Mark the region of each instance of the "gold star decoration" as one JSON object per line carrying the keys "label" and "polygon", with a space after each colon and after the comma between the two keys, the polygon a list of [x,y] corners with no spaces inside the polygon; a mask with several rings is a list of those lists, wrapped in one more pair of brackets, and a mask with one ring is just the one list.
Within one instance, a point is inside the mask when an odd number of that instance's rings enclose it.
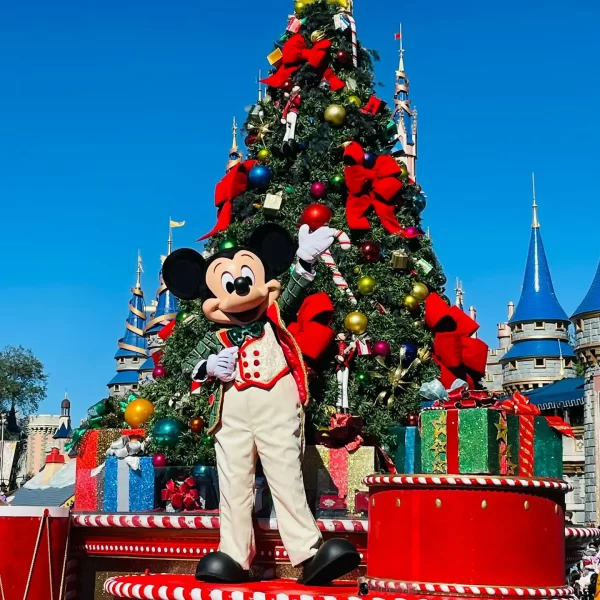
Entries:
{"label": "gold star decoration", "polygon": [[507,444],[507,434],[508,430],[506,422],[500,417],[499,423],[495,424],[495,425],[497,429],[497,438],[495,439],[503,441]]}
{"label": "gold star decoration", "polygon": [[437,438],[441,435],[446,435],[446,413],[443,411],[441,411],[440,418],[430,421],[434,428],[434,438]]}
{"label": "gold star decoration", "polygon": [[437,456],[433,463],[432,468],[433,473],[446,473],[446,461],[441,459]]}
{"label": "gold star decoration", "polygon": [[447,448],[446,442],[438,437],[438,438],[435,439],[434,443],[430,448],[436,455],[446,452]]}

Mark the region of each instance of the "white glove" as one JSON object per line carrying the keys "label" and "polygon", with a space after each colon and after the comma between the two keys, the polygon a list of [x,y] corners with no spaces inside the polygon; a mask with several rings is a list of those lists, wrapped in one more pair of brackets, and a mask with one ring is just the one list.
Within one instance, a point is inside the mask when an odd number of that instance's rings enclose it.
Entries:
{"label": "white glove", "polygon": [[197,376],[201,366],[206,364],[206,378],[214,377],[224,382],[230,382],[234,380],[236,376],[236,364],[239,348],[236,346],[223,349],[218,355],[210,355],[206,361],[201,361],[197,364],[192,373],[192,379],[199,381]]}
{"label": "white glove", "polygon": [[314,263],[322,253],[329,249],[333,242],[337,233],[337,230],[329,227],[323,226],[311,233],[309,226],[305,224],[300,227],[298,237],[299,247],[297,251],[298,258],[303,261],[310,264]]}

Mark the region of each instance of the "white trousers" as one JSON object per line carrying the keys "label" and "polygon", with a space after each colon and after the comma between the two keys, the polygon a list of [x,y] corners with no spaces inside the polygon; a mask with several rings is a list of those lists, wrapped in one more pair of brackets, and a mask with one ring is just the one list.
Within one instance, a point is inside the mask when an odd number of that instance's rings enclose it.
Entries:
{"label": "white trousers", "polygon": [[290,139],[295,140],[295,132],[298,115],[296,112],[289,111],[287,115],[286,122],[286,129],[283,141],[286,142],[290,140]]}
{"label": "white trousers", "polygon": [[280,534],[292,564],[296,566],[313,556],[322,542],[322,536],[307,504],[301,468],[301,406],[296,385],[292,375],[288,374],[278,381],[271,390],[263,390],[254,386],[240,392],[231,385],[226,389],[223,400],[221,425],[215,436],[215,443],[220,493],[220,550],[230,556],[245,569],[249,568],[256,551],[252,519],[256,462],[259,456],[272,495]]}

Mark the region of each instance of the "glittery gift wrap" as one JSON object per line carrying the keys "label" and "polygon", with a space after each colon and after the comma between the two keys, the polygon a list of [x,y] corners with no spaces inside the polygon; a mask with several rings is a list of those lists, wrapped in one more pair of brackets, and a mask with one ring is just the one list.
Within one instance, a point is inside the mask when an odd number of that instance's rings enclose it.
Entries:
{"label": "glittery gift wrap", "polygon": [[393,460],[398,473],[413,474],[422,472],[421,461],[421,436],[418,428],[414,426],[401,426],[400,425],[389,428],[388,433],[394,437],[396,443],[392,443]]}
{"label": "glittery gift wrap", "polygon": [[550,426],[544,417],[535,417],[534,422],[534,475],[538,477],[549,477],[562,479],[563,475],[563,435],[558,431]]}
{"label": "glittery gift wrap", "polygon": [[95,429],[86,431],[77,448],[75,496],[75,503],[74,510],[79,511],[97,511],[102,509],[103,503],[103,485],[104,477],[102,473],[92,477],[91,471],[104,462],[106,457],[106,452],[112,443],[117,440],[123,435],[133,436],[134,435],[145,436],[145,429]]}
{"label": "glittery gift wrap", "polygon": [[120,459],[110,455],[106,460],[105,468],[104,493],[104,512],[136,512],[153,510],[155,506],[155,475],[151,457],[140,457],[139,462],[139,469],[132,469],[125,459]]}
{"label": "glittery gift wrap", "polygon": [[321,495],[333,492],[345,500],[349,512],[354,514],[356,492],[369,489],[361,482],[366,476],[372,474],[375,469],[375,447],[369,446],[361,446],[353,452],[349,452],[344,448],[331,448],[321,445],[307,446],[303,463],[303,476],[309,502],[313,507],[318,506],[318,500]]}
{"label": "glittery gift wrap", "polygon": [[468,409],[456,409],[424,411],[421,415],[421,453],[422,469],[424,473],[489,474],[500,474],[500,456],[498,438],[498,428],[499,414],[497,410],[486,408],[470,408]]}

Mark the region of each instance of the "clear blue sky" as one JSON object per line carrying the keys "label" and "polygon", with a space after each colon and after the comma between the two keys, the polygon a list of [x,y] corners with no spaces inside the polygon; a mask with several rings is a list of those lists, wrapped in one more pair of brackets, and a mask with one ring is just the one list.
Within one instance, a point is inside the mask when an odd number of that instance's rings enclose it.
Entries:
{"label": "clear blue sky", "polygon": [[[277,0],[216,2],[139,0],[20,0],[6,0],[0,12],[0,197],[3,229],[0,251],[4,258],[0,303],[3,324],[0,343],[29,346],[44,362],[49,374],[49,397],[41,409],[55,413],[66,388],[73,402],[76,421],[106,392],[105,384],[113,375],[117,339],[122,335],[139,247],[146,267],[143,283],[147,301],[155,296],[160,254],[165,252],[168,217],[187,220],[187,227],[175,231],[175,245],[189,245],[214,222],[213,187],[225,168],[232,115],[244,120],[244,107],[254,101],[256,70],[267,68],[266,56],[284,28],[293,2]],[[359,36],[364,45],[380,50],[377,78],[386,85],[382,94],[391,100],[397,61],[396,24],[402,19],[412,99],[419,109],[419,180],[430,200],[424,216],[451,285],[457,275],[464,281],[467,304],[476,304],[485,341],[495,344],[495,324],[504,318],[508,300],[518,300],[530,227],[530,171],[536,172],[542,231],[559,299],[569,314],[586,292],[599,258],[597,238],[598,166],[600,162],[597,67],[600,61],[597,33],[600,6],[592,0],[577,1],[577,10],[556,0],[450,3],[439,0],[407,3],[394,0],[354,0]]]}

